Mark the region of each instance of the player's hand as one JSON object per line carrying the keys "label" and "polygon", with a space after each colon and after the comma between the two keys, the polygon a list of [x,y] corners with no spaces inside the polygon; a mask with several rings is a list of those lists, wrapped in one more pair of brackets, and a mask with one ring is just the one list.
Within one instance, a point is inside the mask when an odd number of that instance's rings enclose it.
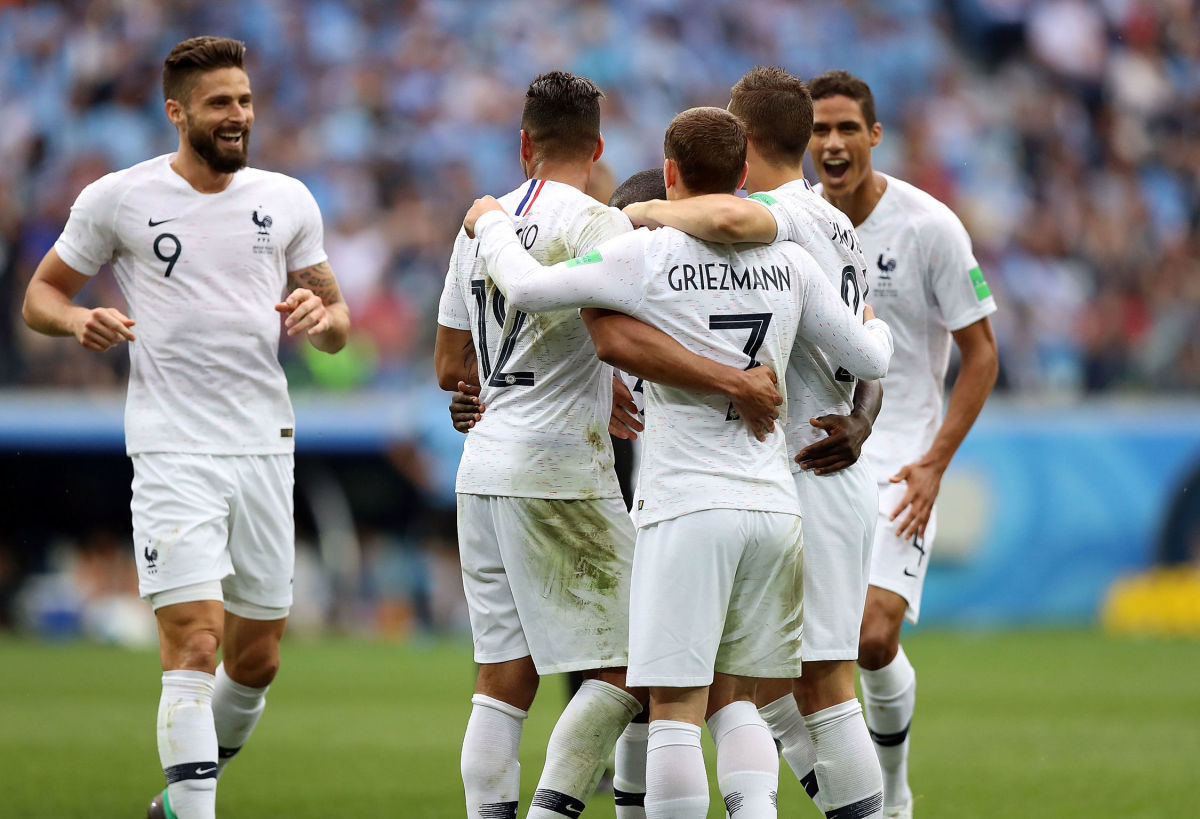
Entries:
{"label": "player's hand", "polygon": [[316,335],[330,328],[331,322],[322,298],[306,288],[297,288],[282,302],[275,305],[276,311],[288,316],[284,322],[288,336],[296,336],[304,331],[309,335]]}
{"label": "player's hand", "polygon": [[827,431],[827,437],[808,445],[795,456],[795,461],[806,471],[811,470],[817,475],[831,474],[851,466],[859,459],[862,445],[871,433],[872,426],[865,416],[852,414],[848,415],[829,414],[810,419],[811,426]]}
{"label": "player's hand", "polygon": [[475,238],[474,229],[477,220],[490,211],[501,211],[503,210],[498,201],[493,196],[485,196],[476,200],[464,218],[463,225],[467,235],[470,238]]}
{"label": "player's hand", "polygon": [[779,417],[778,406],[783,403],[783,399],[777,388],[777,376],[770,367],[760,365],[744,371],[737,391],[730,396],[734,409],[759,441],[765,441],[767,436],[774,430],[774,420]]}
{"label": "player's hand", "polygon": [[934,464],[921,461],[903,466],[898,473],[889,479],[891,483],[905,482],[908,486],[901,501],[891,513],[889,520],[894,521],[906,510],[908,510],[895,531],[899,537],[907,539],[916,535],[923,538],[930,516],[940,488],[940,483],[944,469]]}
{"label": "player's hand", "polygon": [[459,380],[457,384],[457,391],[453,393],[449,409],[454,428],[458,431],[465,434],[480,420],[485,408],[479,401],[480,385],[471,385]]}
{"label": "player's hand", "polygon": [[876,316],[872,307],[868,304],[864,305],[863,312],[863,319],[864,323],[873,319],[877,317]]}
{"label": "player's hand", "polygon": [[640,432],[644,430],[644,425],[639,421],[636,403],[631,392],[625,383],[619,377],[613,376],[613,401],[609,424],[609,431],[612,436],[627,440],[636,440]]}
{"label": "player's hand", "polygon": [[661,222],[655,219],[651,215],[651,210],[653,202],[648,201],[630,204],[623,209],[623,213],[628,217],[635,228],[640,227],[646,227],[655,229],[663,226]]}
{"label": "player's hand", "polygon": [[124,341],[134,341],[137,337],[128,329],[136,323],[115,308],[101,307],[88,310],[83,314],[75,329],[74,335],[82,346],[93,351],[103,352]]}

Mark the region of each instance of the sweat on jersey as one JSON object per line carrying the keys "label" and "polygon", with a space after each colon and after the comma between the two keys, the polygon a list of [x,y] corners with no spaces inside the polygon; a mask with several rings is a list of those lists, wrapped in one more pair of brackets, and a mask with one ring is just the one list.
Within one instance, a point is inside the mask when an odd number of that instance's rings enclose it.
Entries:
{"label": "sweat on jersey", "polygon": [[943,411],[944,383],[952,342],[951,334],[989,315],[998,309],[972,250],[970,239],[960,220],[947,206],[909,183],[884,174],[888,185],[872,212],[856,229],[867,260],[871,304],[877,315],[887,321],[895,338],[895,354],[883,386],[885,395],[882,409],[864,446],[879,483],[884,483],[904,465],[918,461],[928,450],[940,426]]}
{"label": "sweat on jersey", "polygon": [[[509,308],[490,278],[496,271],[479,253],[479,242],[460,231],[454,246],[439,307],[438,324],[472,333],[481,385],[480,401],[488,408],[466,438],[455,489],[463,494],[569,499],[621,497],[608,426],[612,402],[612,368],[598,359],[591,338],[576,309],[531,315]],[[628,218],[571,186],[556,182],[533,179],[499,199],[501,206],[515,217],[520,243],[540,262],[554,264],[586,253],[606,239],[633,230]]]}
{"label": "sweat on jersey", "polygon": [[[867,293],[866,264],[855,230],[848,217],[813,191],[805,180],[797,179],[771,191],[751,194],[748,198],[766,206],[778,225],[775,241],[795,241],[812,255],[847,307],[861,323]],[[828,433],[812,426],[808,419],[828,414],[849,415],[858,379],[824,349],[798,335],[784,376],[792,406],[791,421],[785,430],[792,472],[800,472],[802,467],[793,460],[796,454],[810,444],[825,438]]]}
{"label": "sweat on jersey", "polygon": [[[767,365],[777,372],[784,367],[798,333],[830,350],[860,377],[877,378],[886,373],[891,350],[890,332],[881,320],[860,324],[841,302],[808,253],[793,243],[736,246],[706,243],[674,229],[639,230],[609,240],[587,255],[545,268],[525,251],[505,213],[491,212],[476,221],[481,252],[511,305],[532,312],[594,306],[623,312],[670,335],[691,352],[729,366]],[[725,398],[645,383],[646,426],[634,518],[639,527],[704,509],[727,508],[800,514],[783,435],[773,432],[764,443],[756,440]],[[780,421],[787,423],[786,385]]]}
{"label": "sweat on jersey", "polygon": [[164,155],[103,177],[82,190],[54,250],[71,269],[92,277],[104,263],[111,263],[135,326],[136,341],[128,343],[131,365],[125,415],[127,453],[168,452],[228,455],[289,453],[294,450],[294,416],[278,354],[281,320],[274,307],[283,297],[288,273],[326,261],[319,207],[302,182],[282,174],[247,168],[236,173],[226,190],[209,194],[198,192],[169,166],[174,155]]}

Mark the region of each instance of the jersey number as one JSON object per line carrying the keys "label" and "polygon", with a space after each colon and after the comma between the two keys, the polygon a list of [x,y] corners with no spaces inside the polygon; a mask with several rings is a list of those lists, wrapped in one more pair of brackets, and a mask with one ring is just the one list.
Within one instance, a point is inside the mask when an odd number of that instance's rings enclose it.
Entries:
{"label": "jersey number", "polygon": [[[857,315],[861,299],[861,295],[855,267],[847,264],[842,271],[841,295],[845,303]],[[856,379],[850,372],[843,367],[839,367],[835,373],[835,380],[842,382],[853,383]]]}
{"label": "jersey number", "polygon": [[[765,340],[767,331],[772,318],[772,313],[757,313],[753,314],[709,315],[709,328],[713,330],[750,330],[750,335],[742,351],[751,359],[744,369],[748,370],[761,365],[755,358]],[[726,420],[740,420],[740,416],[734,408],[731,402],[727,410]]]}
{"label": "jersey number", "polygon": [[[534,374],[530,371],[504,372],[505,367],[515,348],[517,337],[527,320],[527,314],[521,311],[515,311],[512,327],[502,336],[494,368],[491,363],[487,339],[487,297],[484,280],[472,280],[471,291],[475,299],[477,310],[477,328],[479,339],[479,365],[481,378],[487,385],[497,387],[522,386],[532,386],[535,382]],[[492,314],[503,329],[507,316],[505,299],[498,289],[494,289],[491,302]]]}
{"label": "jersey number", "polygon": [[[164,278],[169,277],[181,253],[181,244],[178,238],[174,234],[168,233],[161,233],[154,241],[153,246],[153,250],[157,258],[167,263]],[[169,248],[173,245],[173,249],[170,254],[164,253],[164,245]]]}

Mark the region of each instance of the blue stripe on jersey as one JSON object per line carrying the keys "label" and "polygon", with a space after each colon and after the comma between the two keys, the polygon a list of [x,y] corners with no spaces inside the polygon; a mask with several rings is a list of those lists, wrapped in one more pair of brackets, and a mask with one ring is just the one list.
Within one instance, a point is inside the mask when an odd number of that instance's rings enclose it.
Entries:
{"label": "blue stripe on jersey", "polygon": [[520,216],[523,209],[530,198],[539,180],[531,178],[529,186],[524,197],[521,201],[516,210],[515,215]]}

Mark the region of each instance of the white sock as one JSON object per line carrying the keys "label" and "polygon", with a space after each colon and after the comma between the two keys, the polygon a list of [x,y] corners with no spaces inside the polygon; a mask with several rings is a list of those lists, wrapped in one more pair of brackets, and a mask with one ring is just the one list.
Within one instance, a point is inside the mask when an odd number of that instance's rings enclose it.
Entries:
{"label": "white sock", "polygon": [[520,788],[520,769],[518,753],[523,723],[529,713],[509,704],[476,692],[472,698],[473,706],[464,737],[461,759],[461,772],[466,795],[467,815],[470,819],[516,819]]}
{"label": "white sock", "polygon": [[595,791],[617,739],[642,707],[636,698],[620,688],[599,680],[585,680],[567,705],[554,728],[547,747],[546,763],[527,814],[528,819],[551,819],[563,816],[578,817],[586,805],[587,800]]}
{"label": "white sock", "polygon": [[239,684],[228,676],[222,663],[216,668],[215,687],[212,702],[213,717],[218,745],[218,777],[229,762],[245,743],[254,729],[265,707],[265,697],[269,687],[255,688]]}
{"label": "white sock", "polygon": [[215,805],[217,777],[217,743],[213,719],[212,705],[214,675],[199,671],[173,670],[163,673],[161,694],[157,720],[157,740],[160,759],[168,783],[167,796],[171,807],[178,819],[215,819]]}
{"label": "white sock", "polygon": [[779,759],[770,731],[752,702],[736,701],[722,708],[710,717],[707,724],[716,746],[717,772],[718,783],[730,819],[771,819],[777,815],[777,799]]}
{"label": "white sock", "polygon": [[860,669],[867,724],[881,765],[884,783],[884,804],[889,807],[904,806],[911,798],[907,772],[909,741],[908,735],[915,708],[915,671],[901,647],[893,661],[883,668],[873,671]]}
{"label": "white sock", "polygon": [[630,722],[616,744],[614,769],[614,796],[617,819],[645,819],[646,773],[646,761],[649,727],[647,723]]}
{"label": "white sock", "polygon": [[700,727],[686,722],[667,720],[654,720],[649,724],[647,759],[647,789],[645,809],[647,819],[705,819],[709,804],[708,784],[700,738]]}
{"label": "white sock", "polygon": [[800,781],[809,797],[821,808],[819,786],[815,772],[816,753],[803,717],[793,696],[789,694],[774,701],[759,709],[759,714],[763,718],[775,739],[782,745],[782,755]]}
{"label": "white sock", "polygon": [[852,699],[804,717],[816,754],[815,772],[819,783],[823,811],[828,815],[853,816],[862,819],[882,816],[883,796],[882,774],[858,700]]}

